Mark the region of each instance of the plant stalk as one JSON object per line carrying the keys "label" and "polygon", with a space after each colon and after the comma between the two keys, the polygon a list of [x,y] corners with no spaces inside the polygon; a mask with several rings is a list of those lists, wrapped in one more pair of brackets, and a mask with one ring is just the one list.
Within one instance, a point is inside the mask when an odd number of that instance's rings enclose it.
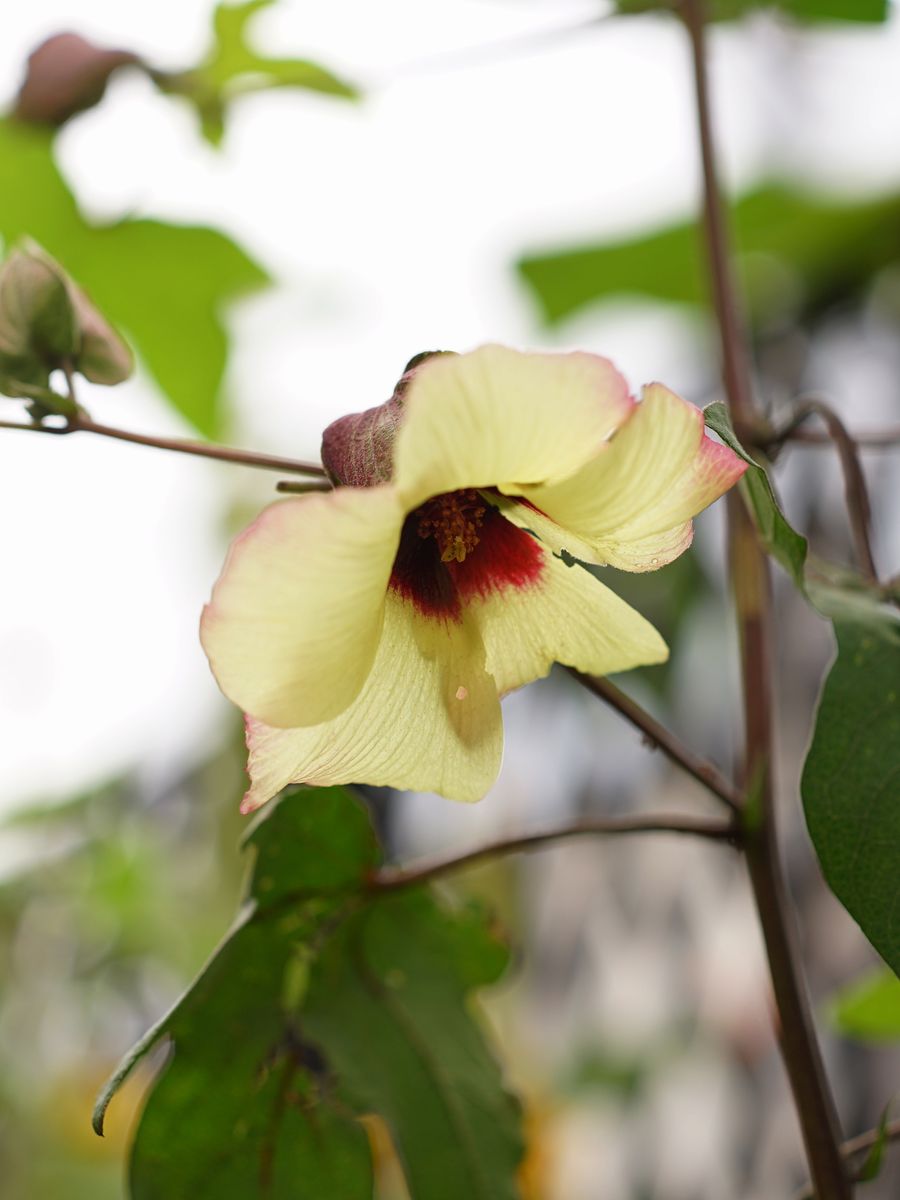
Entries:
{"label": "plant stalk", "polygon": [[[773,635],[769,565],[738,492],[728,496],[731,576],[740,631],[745,738],[743,777],[749,799],[745,847],[749,873],[767,952],[779,1025],[779,1043],[794,1097],[817,1200],[852,1200],[852,1188],[840,1149],[840,1130],[799,966],[797,942],[777,841],[773,763],[773,688],[772,673]],[[723,380],[736,431],[753,425],[754,413],[748,345],[742,323],[732,271],[724,209],[718,185],[706,68],[704,0],[683,0],[680,9],[690,37],[704,184],[704,231],[723,360]]]}

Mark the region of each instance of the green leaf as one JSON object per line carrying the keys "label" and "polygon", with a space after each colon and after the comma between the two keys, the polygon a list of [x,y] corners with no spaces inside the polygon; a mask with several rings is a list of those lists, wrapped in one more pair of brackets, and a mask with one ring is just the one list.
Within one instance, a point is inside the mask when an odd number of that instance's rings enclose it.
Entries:
{"label": "green leaf", "polygon": [[[712,20],[719,21],[735,20],[760,9],[774,9],[797,20],[814,22],[823,21],[882,22],[886,20],[888,11],[888,0],[710,0],[708,6]],[[670,10],[674,7],[674,0],[618,0],[617,7],[621,14],[639,14],[653,11]]]}
{"label": "green leaf", "polygon": [[876,1178],[880,1173],[883,1163],[887,1140],[890,1105],[886,1105],[880,1118],[876,1133],[876,1138],[860,1168],[857,1177],[857,1182],[868,1182]]}
{"label": "green leaf", "polygon": [[226,113],[230,101],[246,92],[283,87],[290,87],[353,100],[360,98],[358,89],[317,63],[303,59],[269,57],[258,53],[248,41],[248,26],[255,15],[272,4],[275,0],[248,0],[238,4],[220,3],[213,13],[213,43],[204,61],[195,69],[178,74],[156,73],[154,80],[163,92],[182,95],[197,108],[204,136],[214,145],[218,145],[223,137]]}
{"label": "green leaf", "polygon": [[799,588],[804,589],[807,540],[792,528],[782,513],[767,473],[741,446],[733,430],[725,404],[715,402],[704,410],[705,423],[734,451],[749,465],[741,481],[739,487],[767,552],[775,558],[788,573]]}
{"label": "green leaf", "polygon": [[[752,319],[758,322],[790,314],[820,311],[835,299],[866,287],[876,271],[895,262],[900,254],[900,198],[892,196],[860,204],[832,203],[773,183],[739,198],[733,211],[740,272]],[[634,238],[526,256],[518,264],[518,269],[535,294],[546,322],[555,323],[595,301],[621,294],[644,295],[668,302],[696,305],[708,304],[707,276],[696,222],[692,219]]]}
{"label": "green leaf", "polygon": [[808,827],[828,884],[894,972],[900,974],[900,872],[897,865],[900,842],[900,620],[887,609],[853,596],[849,600],[831,595],[831,609],[839,649],[823,688],[812,743],[805,763],[801,788]]}
{"label": "green leaf", "polygon": [[186,995],[125,1061],[98,1102],[95,1126],[101,1131],[108,1100],[138,1059],[164,1036],[174,1045],[171,1057],[150,1094],[135,1138],[130,1169],[132,1200],[162,1200],[173,1195],[214,1194],[221,1200],[249,1200],[255,1196],[289,1200],[371,1200],[373,1184],[369,1150],[360,1118],[375,1113],[387,1122],[415,1200],[456,1200],[461,1196],[515,1200],[515,1170],[521,1154],[518,1107],[503,1089],[500,1073],[469,1013],[470,991],[500,977],[508,957],[475,911],[448,912],[424,888],[380,893],[368,884],[379,854],[366,814],[346,790],[327,789],[291,794],[267,810],[247,836],[257,855],[246,903],[235,927]]}
{"label": "green leaf", "polygon": [[878,23],[886,21],[889,10],[889,0],[776,0],[775,6],[799,20],[818,21],[848,21],[866,23]]}
{"label": "green leaf", "polygon": [[864,1041],[882,1042],[900,1039],[900,979],[889,971],[880,970],[869,974],[862,981],[858,981],[832,999],[830,1006],[831,1019],[836,1028],[845,1035]]}
{"label": "green leaf", "polygon": [[222,313],[229,302],[267,282],[265,273],[227,237],[209,228],[171,225],[152,220],[126,220],[101,227],[85,221],[53,161],[51,132],[0,119],[0,234],[7,243],[27,234],[39,241],[85,289],[100,310],[134,342],[146,366],[181,414],[206,436],[217,436],[224,425],[218,398],[229,346]]}

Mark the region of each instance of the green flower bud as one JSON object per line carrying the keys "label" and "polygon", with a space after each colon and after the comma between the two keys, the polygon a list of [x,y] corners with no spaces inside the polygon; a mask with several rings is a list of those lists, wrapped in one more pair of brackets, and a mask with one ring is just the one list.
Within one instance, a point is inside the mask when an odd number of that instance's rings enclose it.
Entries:
{"label": "green flower bud", "polygon": [[110,386],[123,382],[134,372],[134,357],[128,346],[90,301],[86,294],[69,279],[70,295],[74,305],[81,332],[81,343],[75,361],[75,369],[93,383]]}
{"label": "green flower bud", "polygon": [[56,260],[30,239],[23,239],[0,268],[0,391],[13,396],[32,395],[16,385],[47,388],[50,371],[66,366],[98,384],[112,385],[126,380],[133,370],[133,357],[128,347]]}
{"label": "green flower bud", "polygon": [[44,364],[49,369],[74,357],[80,342],[79,326],[64,272],[33,243],[25,243],[14,250],[0,269],[0,354],[14,359]]}

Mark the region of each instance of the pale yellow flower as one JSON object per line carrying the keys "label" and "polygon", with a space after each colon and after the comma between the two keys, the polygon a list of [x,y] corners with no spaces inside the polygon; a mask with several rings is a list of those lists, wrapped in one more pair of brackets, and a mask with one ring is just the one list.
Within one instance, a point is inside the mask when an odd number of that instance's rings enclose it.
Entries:
{"label": "pale yellow flower", "polygon": [[730,450],[706,437],[701,412],[659,384],[647,386],[639,403],[630,398],[625,381],[607,360],[588,354],[527,354],[487,345],[468,354],[432,356],[409,372],[388,404],[335,422],[323,439],[323,460],[338,485],[332,493],[301,496],[275,503],[235,540],[202,621],[202,641],[222,691],[247,713],[250,786],[242,809],[250,812],[293,781],[321,785],[353,782],[435,792],[461,800],[478,800],[496,779],[502,752],[501,695],[545,675],[556,661],[599,676],[665,660],[668,650],[655,628],[589,572],[559,556],[561,550],[586,561],[638,572],[663,566],[691,544],[691,518],[737,481],[745,466]]}

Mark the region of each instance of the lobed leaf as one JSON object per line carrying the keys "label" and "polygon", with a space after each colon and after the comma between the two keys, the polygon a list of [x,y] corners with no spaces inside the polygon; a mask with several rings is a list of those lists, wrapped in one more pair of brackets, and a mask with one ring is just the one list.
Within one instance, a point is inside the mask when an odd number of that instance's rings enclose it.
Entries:
{"label": "lobed leaf", "polygon": [[368,884],[379,855],[364,810],[341,788],[290,794],[268,809],[247,836],[257,855],[244,908],[234,929],[185,995],[123,1065],[98,1103],[96,1127],[101,1131],[105,1106],[134,1063],[164,1036],[172,1045],[171,1055],[147,1101],[131,1154],[130,1183],[133,1200],[213,1193],[224,1200],[270,1197],[276,1200],[370,1200],[373,1188],[371,1156],[361,1118],[375,1113],[385,1119],[416,1200],[454,1200],[461,1195],[512,1200],[521,1148],[518,1107],[502,1086],[500,1073],[468,1011],[469,992],[500,977],[508,957],[478,914],[444,910],[425,889],[380,894]]}

